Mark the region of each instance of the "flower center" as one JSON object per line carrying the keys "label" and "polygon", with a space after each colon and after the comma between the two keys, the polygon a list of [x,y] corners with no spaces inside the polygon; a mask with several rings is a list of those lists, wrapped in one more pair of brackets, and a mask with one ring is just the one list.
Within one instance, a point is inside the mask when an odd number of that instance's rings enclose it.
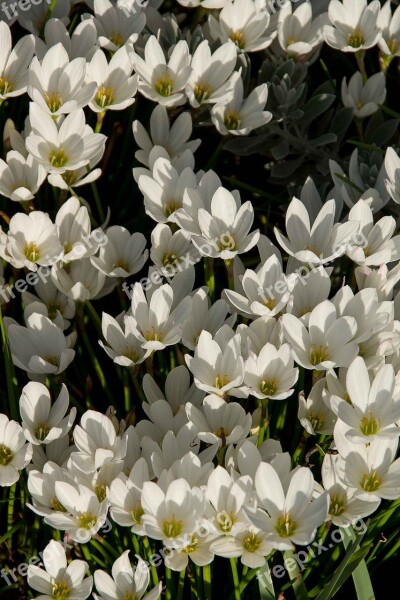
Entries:
{"label": "flower center", "polygon": [[162,333],[158,332],[155,331],[154,326],[152,329],[146,332],[145,336],[144,336],[147,341],[162,341],[163,335],[162,337]]}
{"label": "flower center", "polygon": [[127,272],[129,271],[129,267],[126,261],[125,262],[122,258],[118,260],[112,265],[112,269],[119,268],[120,268]]}
{"label": "flower center", "polygon": [[387,40],[386,41],[388,47],[391,53],[392,54],[396,54],[398,50],[399,46],[399,40],[398,40],[394,38],[393,39]]}
{"label": "flower center", "polygon": [[313,413],[313,412],[309,414],[308,420],[309,420],[314,431],[318,432],[319,431],[323,428],[325,422],[325,418],[323,414],[321,413]]}
{"label": "flower center", "polygon": [[59,512],[66,512],[66,511],[65,507],[61,504],[57,498],[58,497],[53,497],[51,500],[50,504],[52,509]]}
{"label": "flower center", "polygon": [[313,366],[315,366],[325,361],[330,360],[330,356],[327,347],[313,345],[311,351],[310,357],[310,361]]}
{"label": "flower center", "polygon": [[54,93],[44,95],[44,98],[49,108],[52,113],[58,111],[62,104],[62,100],[60,96],[59,92],[52,92]]}
{"label": "flower center", "polygon": [[231,531],[232,527],[237,519],[236,520],[235,516],[224,511],[218,515],[217,520],[219,525],[222,532],[227,533]]}
{"label": "flower center", "polygon": [[293,535],[297,528],[296,522],[290,517],[290,513],[282,513],[279,517],[275,527],[276,532],[283,538],[288,538]]}
{"label": "flower center", "polygon": [[115,32],[113,32],[109,38],[112,43],[121,48],[124,43],[124,39],[121,33]]}
{"label": "flower center", "polygon": [[123,355],[131,360],[135,363],[139,360],[139,356],[137,352],[132,348],[127,348],[124,353]]}
{"label": "flower center", "polygon": [[50,430],[50,428],[47,423],[39,423],[35,431],[35,435],[38,440],[42,442],[44,441],[44,440],[47,436]]}
{"label": "flower center", "polygon": [[52,595],[51,597],[60,600],[65,600],[69,597],[70,593],[70,589],[66,581],[65,580],[61,580],[58,582],[53,584]]}
{"label": "flower center", "polygon": [[78,518],[79,524],[83,529],[87,529],[88,530],[92,528],[96,525],[97,519],[97,517],[90,512],[86,512],[81,514]]}
{"label": "flower center", "polygon": [[236,111],[230,111],[225,115],[224,123],[225,125],[228,130],[238,130],[241,123],[241,118],[240,114]]}
{"label": "flower center", "polygon": [[106,497],[107,487],[106,482],[102,482],[104,483],[100,483],[96,484],[95,488],[95,492],[97,496],[99,502],[103,502],[104,501]]}
{"label": "flower center", "polygon": [[173,91],[173,82],[171,76],[168,74],[163,73],[160,79],[159,78],[155,84],[155,89],[157,93],[164,97],[167,97],[171,95]]}
{"label": "flower center", "polygon": [[276,301],[274,298],[270,298],[270,299],[264,301],[264,305],[270,310],[273,310],[276,306]]}
{"label": "flower center", "polygon": [[362,417],[360,424],[360,430],[364,436],[368,436],[375,435],[379,430],[379,421],[374,417],[369,410],[369,416]]}
{"label": "flower center", "polygon": [[65,152],[63,147],[60,148],[52,151],[49,155],[49,163],[56,168],[58,168],[62,167],[68,162],[68,158]]}
{"label": "flower center", "polygon": [[226,374],[222,376],[218,375],[215,378],[215,383],[214,387],[218,389],[220,389],[229,384],[230,380],[228,376]]}
{"label": "flower center", "polygon": [[348,38],[348,44],[350,47],[357,48],[361,47],[364,44],[365,40],[362,32],[358,29],[353,29]]}
{"label": "flower center", "polygon": [[304,248],[304,250],[307,250],[313,253],[319,257],[321,256],[321,253],[320,253],[315,245],[305,245]]}
{"label": "flower center", "polygon": [[169,520],[165,520],[163,523],[163,531],[166,537],[169,538],[175,538],[180,535],[183,529],[182,522],[183,521],[177,520],[175,519],[175,515],[172,515],[172,519],[168,521]]}
{"label": "flower center", "polygon": [[262,394],[266,395],[267,396],[272,396],[276,394],[278,387],[278,383],[276,379],[266,379],[261,381],[259,388]]}
{"label": "flower center", "polygon": [[132,510],[130,514],[131,514],[132,519],[136,524],[140,524],[142,521],[142,517],[144,513],[144,511],[141,504],[139,502]]}
{"label": "flower center", "polygon": [[251,534],[246,535],[243,540],[243,545],[246,551],[253,553],[257,551],[261,544],[262,540],[258,538],[258,537],[255,533],[251,533]]}
{"label": "flower center", "polygon": [[193,535],[191,539],[191,543],[180,551],[183,553],[184,553],[188,554],[191,553],[195,551],[198,545],[198,541],[196,537]]}
{"label": "flower center", "polygon": [[31,262],[36,262],[39,258],[39,251],[37,246],[34,242],[30,244],[26,244],[25,248],[24,249],[24,254],[27,259]]}
{"label": "flower center", "polygon": [[96,104],[102,108],[109,106],[113,103],[114,99],[114,89],[110,87],[106,87],[103,85],[98,88],[95,99]]}
{"label": "flower center", "polygon": [[338,496],[335,494],[333,494],[330,499],[329,514],[333,516],[339,516],[345,512],[346,510],[346,504],[345,497],[343,496]]}
{"label": "flower center", "polygon": [[198,83],[200,84],[195,85],[194,91],[194,95],[198,103],[200,104],[209,97],[211,89],[210,85],[206,84]]}
{"label": "flower center", "polygon": [[180,208],[181,208],[181,204],[177,201],[171,201],[169,202],[164,204],[164,212],[166,217],[167,217],[171,216],[174,212]]}
{"label": "flower center", "polygon": [[298,42],[298,39],[292,37],[288,37],[287,40],[286,44],[287,46],[288,47],[293,44]]}
{"label": "flower center", "polygon": [[165,253],[162,259],[162,262],[164,266],[173,265],[171,266],[176,266],[179,262],[179,258],[173,253]]}
{"label": "flower center", "polygon": [[243,32],[239,31],[235,31],[237,32],[232,32],[229,37],[240,49],[244,49],[245,45],[244,36],[243,37]]}
{"label": "flower center", "polygon": [[371,473],[365,474],[362,478],[360,482],[361,488],[368,492],[374,492],[380,487],[382,482],[381,480],[377,475],[376,470]]}
{"label": "flower center", "polygon": [[0,445],[0,465],[2,466],[6,466],[11,462],[13,458],[13,454],[9,448],[3,445]]}
{"label": "flower center", "polygon": [[13,85],[8,81],[2,77],[0,77],[0,95],[4,95],[12,91],[13,89]]}

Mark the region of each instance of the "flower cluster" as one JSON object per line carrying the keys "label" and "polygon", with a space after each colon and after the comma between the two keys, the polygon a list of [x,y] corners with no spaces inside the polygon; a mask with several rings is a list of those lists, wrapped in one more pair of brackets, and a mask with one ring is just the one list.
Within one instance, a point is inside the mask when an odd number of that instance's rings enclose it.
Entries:
{"label": "flower cluster", "polygon": [[[43,552],[43,565],[29,565],[28,584],[44,598],[89,598],[94,584],[98,599],[157,599],[164,588],[150,555],[161,547],[168,598],[178,583],[178,597],[219,557],[231,558],[236,600],[252,578],[238,583],[238,572],[268,568],[269,558],[312,543],[320,531],[332,526],[348,528],[400,497],[400,263],[400,156],[391,142],[400,117],[388,107],[390,65],[400,54],[400,6],[392,15],[391,2],[330,0],[322,13],[310,2],[283,2],[279,12],[258,0],[181,0],[177,3],[91,0],[86,8],[66,0],[50,5],[34,4],[17,16],[20,29],[0,20],[0,122],[4,130],[0,169],[1,334],[3,339],[9,409],[0,415],[0,483],[14,499],[15,485],[28,485],[27,520],[40,517],[55,535]],[[337,81],[332,78],[320,52],[354,61],[354,71]],[[262,189],[238,167],[250,156],[261,155]],[[329,78],[309,95],[308,71],[318,66]],[[343,141],[349,129],[359,139],[350,157],[343,158]],[[378,71],[368,77],[367,50],[379,51]],[[100,551],[95,571],[88,548]],[[101,529],[111,522],[113,544]],[[133,569],[128,554],[133,548],[139,562]],[[73,550],[66,554],[60,531]],[[383,106],[393,119],[385,121]],[[220,160],[224,149],[231,159]]]}

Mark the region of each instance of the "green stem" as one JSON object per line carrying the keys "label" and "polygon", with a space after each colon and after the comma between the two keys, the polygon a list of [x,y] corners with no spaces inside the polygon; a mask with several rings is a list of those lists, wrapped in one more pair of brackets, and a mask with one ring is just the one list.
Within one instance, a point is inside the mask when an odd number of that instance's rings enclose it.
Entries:
{"label": "green stem", "polygon": [[5,367],[6,381],[10,410],[11,418],[17,421],[19,420],[19,409],[17,397],[18,393],[18,386],[13,362],[8,339],[2,316],[2,311],[0,306],[0,326]]}
{"label": "green stem", "polygon": [[178,591],[177,596],[177,600],[182,600],[184,591],[185,583],[186,569],[184,569],[180,572],[179,576]]}
{"label": "green stem", "polygon": [[365,63],[364,59],[365,59],[365,50],[361,50],[357,52],[356,51],[355,55],[358,67],[361,73],[364,84],[368,80],[368,76],[366,72]]}
{"label": "green stem", "polygon": [[268,427],[267,421],[268,411],[268,403],[267,405],[268,400],[267,399],[263,399],[260,401],[261,405],[261,413],[259,431],[257,443],[258,448],[262,443],[263,443],[266,431]]}
{"label": "green stem", "polygon": [[237,567],[237,559],[235,558],[230,558],[231,567],[234,586],[234,594],[235,600],[240,600],[241,598],[240,588],[240,584]]}
{"label": "green stem", "polygon": [[7,518],[7,531],[8,531],[13,527],[14,521],[14,509],[15,499],[16,483],[14,483],[11,487],[9,493],[8,507]]}
{"label": "green stem", "polygon": [[103,224],[105,220],[105,216],[104,211],[102,205],[101,199],[98,192],[96,184],[96,182],[92,182],[91,184],[92,190],[95,200],[101,224]]}
{"label": "green stem", "polygon": [[211,257],[205,257],[204,261],[205,279],[206,284],[209,289],[209,296],[213,302],[215,298],[215,282],[214,263],[214,259]]}
{"label": "green stem", "polygon": [[204,594],[205,600],[211,600],[212,595],[211,578],[211,566],[210,564],[203,566],[203,580]]}
{"label": "green stem", "polygon": [[234,290],[234,282],[233,265],[233,261],[232,259],[230,260],[225,260],[225,265],[227,270],[228,282],[228,287],[230,290]]}
{"label": "green stem", "polygon": [[[352,573],[353,580],[358,600],[369,600],[375,598],[375,595],[367,566],[364,558]],[[343,532],[342,538],[345,549],[347,549],[351,542],[354,542],[357,538],[357,537],[351,526],[348,530]],[[350,536],[345,534],[350,532]]]}
{"label": "green stem", "polygon": [[152,556],[152,552],[149,541],[147,536],[143,536],[142,539],[143,545],[145,549],[146,553],[148,559],[150,564],[150,568],[152,576],[154,586],[157,586],[159,582],[158,574],[155,566],[151,563],[150,558]]}
{"label": "green stem", "polygon": [[124,390],[124,403],[126,412],[129,412],[131,408],[131,393],[130,382],[129,373],[127,369],[123,368]]}
{"label": "green stem", "polygon": [[166,579],[166,600],[173,600],[173,598],[175,598],[173,581],[172,576],[172,572],[170,568],[166,567],[165,569]]}

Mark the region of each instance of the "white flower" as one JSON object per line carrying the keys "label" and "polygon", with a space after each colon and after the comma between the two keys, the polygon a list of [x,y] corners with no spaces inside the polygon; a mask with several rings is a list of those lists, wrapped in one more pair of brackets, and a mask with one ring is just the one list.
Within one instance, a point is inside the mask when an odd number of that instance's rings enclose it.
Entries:
{"label": "white flower", "polygon": [[202,287],[192,295],[192,307],[191,318],[187,320],[182,332],[182,341],[185,346],[191,350],[195,350],[201,331],[205,330],[214,335],[225,324],[231,326],[235,323],[236,315],[233,315],[226,319],[228,311],[228,305],[222,298],[212,303],[206,291]]}
{"label": "white flower", "polygon": [[385,159],[385,166],[388,179],[385,180],[386,189],[392,198],[396,203],[400,204],[400,159],[394,148],[388,147],[386,152]]}
{"label": "white flower", "polygon": [[268,111],[263,111],[268,97],[268,87],[265,83],[255,87],[246,99],[243,98],[244,94],[243,80],[238,72],[235,72],[231,81],[232,88],[228,99],[215,104],[211,111],[211,118],[218,131],[223,135],[231,134],[236,135],[248,135],[251,131],[268,123],[272,118],[272,113]]}
{"label": "white flower", "polygon": [[200,6],[205,9],[211,10],[214,9],[218,9],[223,8],[226,4],[228,0],[178,0],[179,4],[188,8],[194,8]]}
{"label": "white flower", "polygon": [[91,128],[85,124],[85,116],[82,109],[69,113],[58,128],[51,115],[34,103],[30,103],[30,120],[32,131],[26,140],[26,146],[28,150],[45,168],[48,172],[62,174],[67,171],[76,170],[88,164],[100,151],[104,151],[106,136],[93,132]]}
{"label": "white flower", "polygon": [[56,481],[55,486],[56,499],[66,510],[66,512],[54,512],[45,516],[44,521],[56,529],[64,530],[75,541],[82,543],[88,542],[99,530],[105,524],[108,507],[108,500],[99,501],[95,492],[84,485],[79,484],[73,485],[63,481]]}
{"label": "white flower", "polygon": [[69,415],[65,416],[69,405],[69,398],[68,391],[64,383],[57,398],[52,407],[51,402],[50,393],[44,384],[34,382],[30,382],[23,388],[19,403],[24,433],[27,440],[36,445],[47,444],[66,435],[70,430],[76,417],[76,407],[71,408]]}
{"label": "white flower", "polygon": [[218,465],[212,472],[208,479],[206,491],[206,498],[209,504],[206,510],[206,514],[220,535],[230,534],[234,536],[245,529],[249,526],[249,521],[247,516],[243,509],[250,501],[251,496],[253,492],[253,484],[252,479],[248,475],[238,478],[234,481],[225,469]]}
{"label": "white flower", "polygon": [[18,96],[26,92],[28,80],[28,67],[33,57],[35,46],[34,37],[30,35],[23,36],[12,49],[12,41],[10,28],[4,21],[0,21],[0,105],[6,98]]}
{"label": "white flower", "polygon": [[329,496],[325,493],[321,494],[317,499],[313,500],[314,478],[309,468],[301,467],[291,472],[290,477],[284,485],[274,467],[267,463],[260,463],[255,476],[255,487],[261,506],[257,512],[248,510],[249,517],[257,527],[267,533],[266,539],[276,550],[293,550],[293,544],[307,545],[314,539],[317,528],[326,518],[329,506]]}
{"label": "white flower", "polygon": [[280,246],[291,256],[302,262],[319,265],[330,261],[346,252],[347,248],[356,243],[356,235],[360,225],[355,221],[349,221],[343,224],[334,223],[336,207],[335,200],[330,200],[325,203],[311,224],[309,213],[302,201],[294,197],[290,203],[286,213],[286,226],[287,238],[275,227],[274,232]]}
{"label": "white flower", "polygon": [[[49,14],[49,5],[47,1],[34,4],[35,3],[30,4],[28,11],[18,11],[18,22],[23,28],[31,32],[37,36],[39,36],[44,27]],[[70,0],[57,0],[57,3],[51,13],[52,17],[59,19],[66,25],[68,25],[70,21],[68,17],[70,10]]]}
{"label": "white flower", "polygon": [[231,76],[236,64],[237,56],[236,46],[231,42],[222,45],[212,54],[208,40],[203,40],[197,47],[192,57],[191,64],[192,71],[186,89],[190,104],[196,108],[207,103],[215,103],[219,101],[230,92],[231,80]]}
{"label": "white flower", "polygon": [[250,525],[245,530],[237,532],[234,536],[230,535],[220,537],[211,543],[211,550],[218,556],[222,556],[228,558],[240,557],[242,564],[254,569],[262,567],[266,564],[266,557],[270,554],[273,549],[272,545],[268,540],[268,534],[260,529]]}
{"label": "white flower", "polygon": [[167,151],[172,165],[187,149],[194,153],[200,144],[201,140],[189,140],[193,129],[191,114],[188,112],[182,112],[171,125],[167,110],[163,105],[157,105],[152,112],[150,119],[150,135],[138,120],[134,121],[132,127],[134,137],[136,142],[140,148],[135,154],[135,158],[144,165],[149,166],[149,155],[152,149],[156,146],[160,146]]}
{"label": "white flower", "polygon": [[64,249],[63,262],[67,263],[73,260],[78,260],[97,253],[100,241],[105,241],[106,237],[102,230],[91,231],[90,215],[86,206],[82,205],[76,197],[72,196],[61,207],[58,211],[55,220],[58,230],[59,239]]}
{"label": "white flower", "polygon": [[93,576],[84,577],[88,570],[88,565],[85,561],[79,560],[72,560],[68,566],[67,560],[64,546],[59,541],[51,540],[42,553],[44,566],[44,570],[35,565],[29,564],[27,576],[28,584],[31,588],[41,593],[40,599],[45,600],[50,600],[56,598],[77,598],[84,600],[90,596],[93,584]]}
{"label": "white flower", "polygon": [[263,399],[267,398],[281,400],[290,396],[294,392],[293,387],[297,380],[298,376],[298,369],[294,368],[294,363],[289,344],[284,344],[277,350],[272,344],[267,343],[262,349],[258,356],[250,355],[245,362],[244,382],[250,387],[250,393],[258,398]]}
{"label": "white flower", "polygon": [[41,61],[35,56],[30,64],[28,94],[37,105],[52,116],[57,116],[80,109],[87,105],[93,96],[96,88],[94,83],[85,84],[86,64],[85,58],[77,58],[70,61],[67,52],[60,42],[49,49]]}
{"label": "white flower", "polygon": [[128,230],[121,226],[116,225],[108,228],[105,233],[105,243],[101,245],[98,257],[92,257],[91,261],[93,265],[103,273],[109,277],[127,277],[136,273],[142,269],[148,258],[148,250],[145,250],[146,242],[145,236],[139,232],[130,234]]}
{"label": "white flower", "polygon": [[300,60],[307,60],[310,55],[322,44],[323,38],[322,30],[324,25],[328,22],[327,13],[324,13],[313,20],[313,12],[312,5],[307,2],[301,5],[293,11],[292,5],[292,1],[287,1],[282,7],[278,14],[278,40],[281,47],[288,55]]}
{"label": "white flower", "polygon": [[337,430],[335,434],[335,443],[340,455],[340,459],[337,464],[337,472],[340,479],[347,486],[354,489],[356,496],[362,500],[371,501],[382,499],[394,500],[400,496],[400,459],[395,460],[398,446],[398,438],[377,439],[368,444],[354,444],[345,436],[343,431]]}
{"label": "white flower", "polygon": [[391,1],[387,0],[381,8],[378,18],[378,25],[382,33],[382,37],[378,40],[378,45],[385,58],[390,57],[399,56],[400,52],[400,10],[398,6],[392,16]]}
{"label": "white flower", "polygon": [[298,417],[305,430],[311,435],[324,434],[332,435],[336,419],[334,414],[323,400],[326,382],[326,379],[323,377],[314,384],[306,400],[304,392],[300,392],[299,397],[299,402]]}
{"label": "white flower", "polygon": [[133,569],[128,557],[130,551],[126,550],[114,563],[112,567],[112,577],[102,570],[96,570],[94,574],[94,580],[96,588],[100,596],[94,595],[99,600],[126,600],[130,598],[134,598],[138,600],[156,600],[160,596],[162,589],[162,585],[161,581],[150,593],[144,595],[146,589],[150,581],[150,575],[149,568],[144,560],[142,560],[139,556],[137,566]]}
{"label": "white flower", "polygon": [[172,233],[171,227],[167,224],[159,223],[153,230],[151,236],[152,246],[150,250],[150,257],[158,271],[165,277],[171,278],[178,272],[183,270],[199,261],[198,253],[194,249],[188,234],[181,230]]}
{"label": "white flower", "polygon": [[282,320],[284,335],[291,346],[293,354],[297,362],[306,369],[314,369],[318,371],[327,370],[331,368],[343,366],[347,367],[358,354],[358,346],[354,340],[357,330],[357,321],[352,317],[337,317],[336,305],[327,300],[319,304],[311,313],[307,329],[301,320],[290,314],[283,314]]}
{"label": "white flower", "polygon": [[6,161],[0,160],[0,193],[6,197],[14,201],[23,202],[33,199],[35,194],[42,184],[46,176],[46,170],[30,155],[26,158],[17,151],[12,150],[7,153]]}
{"label": "white flower", "polygon": [[358,289],[373,288],[377,291],[379,301],[392,300],[395,286],[400,279],[400,264],[398,263],[394,268],[389,271],[387,265],[382,265],[376,269],[372,269],[367,266],[363,266],[355,268],[355,275]]}
{"label": "white flower", "polygon": [[322,465],[321,471],[323,487],[329,494],[330,501],[328,519],[338,526],[345,527],[352,523],[357,522],[360,518],[364,518],[375,512],[380,503],[380,500],[362,500],[357,497],[353,488],[348,488],[339,478],[337,472],[337,465],[340,460],[340,456],[329,453],[326,453]]}
{"label": "white flower", "polygon": [[112,422],[108,417],[94,410],[87,410],[81,418],[80,425],[75,425],[73,433],[75,444],[80,453],[84,472],[91,473],[102,466],[111,462],[120,461],[126,456],[127,440],[117,435]]}
{"label": "white flower", "polygon": [[386,81],[385,76],[382,72],[374,74],[364,83],[361,72],[357,71],[350,79],[348,85],[346,78],[343,78],[341,91],[342,101],[345,107],[352,108],[355,116],[361,118],[368,117],[378,110],[380,104],[384,103],[386,96]]}
{"label": "white flower", "polygon": [[112,481],[108,495],[110,503],[110,513],[113,520],[118,524],[124,527],[130,527],[132,532],[138,535],[145,535],[142,520],[143,511],[141,503],[141,496],[144,482],[151,480],[147,463],[145,459],[141,457],[135,463],[128,477],[122,473]]}
{"label": "white flower", "polygon": [[144,202],[146,213],[157,222],[162,223],[171,222],[175,222],[175,211],[182,207],[183,196],[186,188],[196,186],[196,177],[191,167],[186,167],[181,173],[174,167],[169,160],[163,157],[160,157],[155,161],[151,175],[141,174],[138,179],[138,185],[144,196]]}
{"label": "white flower", "polygon": [[114,4],[107,0],[94,0],[94,16],[86,13],[81,17],[84,19],[93,19],[96,27],[98,36],[97,41],[98,45],[112,52],[116,52],[121,47],[127,44],[134,44],[137,40],[139,35],[143,29],[146,21],[145,15],[135,2],[129,12],[119,0]]}
{"label": "white flower", "polygon": [[174,293],[172,287],[166,284],[154,290],[150,299],[147,299],[140,283],[136,283],[133,288],[132,303],[132,315],[135,322],[132,326],[138,339],[140,340],[144,349],[154,351],[162,349],[169,345],[177,344],[180,340],[183,325],[190,313],[191,305],[191,299],[186,296],[173,310]]}
{"label": "white flower", "polygon": [[225,260],[230,260],[238,254],[248,252],[257,242],[259,238],[259,229],[249,233],[254,219],[254,211],[252,203],[248,201],[240,206],[240,200],[221,186],[212,197],[210,212],[200,207],[198,214],[199,225],[201,230],[201,236],[193,236],[193,242],[203,256],[219,257]]}
{"label": "white flower", "polygon": [[142,500],[143,514],[142,519],[143,525],[147,535],[154,539],[162,540],[163,544],[168,547],[183,547],[187,545],[186,539],[196,528],[201,522],[205,506],[205,499],[202,490],[196,487],[191,488],[186,480],[179,478],[171,483],[165,493],[156,483],[148,482],[143,483]]}
{"label": "white flower", "polygon": [[151,352],[144,350],[141,343],[136,334],[135,319],[131,316],[125,314],[121,323],[107,314],[108,313],[102,312],[102,329],[103,335],[109,345],[107,347],[100,339],[99,343],[106,352],[109,357],[117,364],[128,367],[131,367],[144,361]]}
{"label": "white flower", "polygon": [[49,49],[59,43],[63,45],[68,54],[70,60],[81,57],[90,60],[97,48],[96,44],[97,32],[93,19],[81,21],[76,27],[70,36],[68,30],[63,21],[58,18],[50,18],[46,23],[44,29],[44,41],[36,36],[36,55],[41,61]]}
{"label": "white flower", "polygon": [[12,264],[18,268],[25,266],[32,271],[36,271],[39,265],[47,266],[51,265],[62,257],[63,251],[59,241],[57,226],[53,224],[48,215],[40,211],[34,211],[28,214],[18,213],[10,219],[5,258],[10,257]]}
{"label": "white flower", "polygon": [[24,306],[27,307],[34,303],[39,303],[44,305],[47,309],[47,314],[49,318],[53,320],[58,319],[58,315],[62,315],[64,323],[62,329],[65,330],[69,325],[69,319],[73,318],[75,314],[75,303],[64,294],[57,289],[50,278],[50,269],[47,269],[45,281],[39,280],[35,286],[35,291],[37,296],[28,291],[22,292],[22,298]]}
{"label": "white flower", "polygon": [[54,285],[63,293],[75,301],[84,301],[96,297],[103,289],[106,277],[103,273],[93,266],[90,258],[81,258],[78,260],[74,260],[65,267],[59,264],[52,267],[51,275]]}
{"label": "white flower", "polygon": [[269,31],[270,16],[267,10],[258,10],[253,0],[233,0],[226,3],[219,15],[219,23],[217,31],[224,40],[229,39],[233,41],[239,49],[245,52],[255,52],[267,48],[272,42],[275,35]]}
{"label": "white flower", "polygon": [[193,374],[197,387],[207,392],[222,395],[229,394],[243,396],[238,388],[242,385],[244,376],[244,364],[241,354],[241,343],[239,334],[235,334],[227,324],[218,330],[214,336],[204,329],[200,334],[195,350],[194,358],[186,353],[185,357],[186,363]]}
{"label": "white flower", "polygon": [[373,0],[369,5],[366,0],[344,0],[341,2],[338,0],[331,0],[328,9],[328,13],[331,24],[325,26],[323,32],[326,43],[333,48],[346,52],[356,52],[368,49],[376,45],[381,37],[381,33],[378,23],[378,17],[380,9],[380,4],[379,0]]}
{"label": "white flower", "polygon": [[104,51],[98,49],[87,66],[87,81],[94,81],[96,90],[88,106],[95,112],[100,113],[106,110],[122,110],[133,104],[135,95],[137,90],[137,79],[136,75],[132,75],[133,66],[127,48],[124,46],[116,51],[112,56],[108,64]]}
{"label": "white flower", "polygon": [[325,398],[331,410],[337,415],[339,420],[336,427],[340,427],[348,439],[356,444],[364,444],[369,443],[375,439],[390,438],[398,438],[400,434],[400,429],[397,423],[400,419],[400,395],[395,390],[395,374],[392,364],[385,364],[378,372],[371,384],[368,370],[363,358],[357,357],[349,367],[346,378],[346,387],[350,402],[335,395],[330,395]]}
{"label": "white flower", "polygon": [[306,323],[310,313],[318,304],[327,299],[331,290],[331,280],[328,270],[321,265],[310,269],[304,265],[298,273],[294,272],[292,281],[291,282],[292,275],[288,275],[287,278],[290,284],[291,292],[286,311],[302,319]]}
{"label": "white flower", "polygon": [[360,234],[361,242],[349,244],[346,249],[346,254],[356,263],[360,265],[377,266],[399,260],[400,256],[400,235],[393,236],[396,229],[396,222],[394,218],[388,215],[381,218],[374,225],[374,217],[370,206],[365,201],[360,199],[352,208],[349,213],[349,218],[354,222],[358,221],[360,228]]}
{"label": "white flower", "polygon": [[9,420],[7,416],[0,413],[0,487],[11,486],[18,481],[20,475],[19,471],[25,468],[32,458],[32,445],[26,442],[22,427],[15,421]]}
{"label": "white flower", "polygon": [[238,402],[231,402],[227,403],[223,398],[215,394],[211,394],[204,399],[203,404],[203,410],[198,409],[189,403],[185,407],[189,422],[193,424],[198,433],[197,434],[198,439],[219,448],[224,447],[232,443],[237,443],[248,436],[251,426],[252,419],[251,414],[246,412]]}
{"label": "white flower", "polygon": [[147,41],[144,52],[144,60],[135,52],[131,55],[135,70],[139,76],[139,91],[146,97],[167,107],[178,106],[186,102],[186,97],[184,93],[184,89],[187,84],[191,71],[189,49],[186,41],[182,40],[175,45],[169,57],[168,64],[165,58],[164,52],[160,44],[155,36],[151,36]]}
{"label": "white flower", "polygon": [[290,288],[288,280],[282,270],[282,263],[275,254],[259,264],[255,271],[248,269],[235,280],[235,290],[224,289],[223,294],[234,310],[247,317],[254,318],[260,316],[274,316],[283,311],[290,298]]}
{"label": "white flower", "polygon": [[35,379],[40,378],[47,374],[58,374],[65,370],[75,357],[75,351],[71,348],[76,338],[76,334],[71,334],[66,337],[61,329],[47,317],[38,313],[33,313],[26,320],[27,328],[11,322],[7,329],[13,361],[15,365],[28,372],[29,376]]}

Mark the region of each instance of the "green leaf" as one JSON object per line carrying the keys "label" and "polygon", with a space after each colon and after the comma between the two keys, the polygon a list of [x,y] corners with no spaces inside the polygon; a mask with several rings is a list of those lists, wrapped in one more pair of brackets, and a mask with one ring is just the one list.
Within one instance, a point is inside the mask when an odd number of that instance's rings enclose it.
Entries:
{"label": "green leaf", "polygon": [[[268,563],[265,564],[265,566],[258,569],[257,580],[258,578],[260,596],[260,600],[275,600],[276,597],[273,584],[271,573]],[[241,592],[243,591],[241,588]]]}
{"label": "green leaf", "polygon": [[[352,575],[356,591],[358,600],[374,600],[375,596],[371,581],[366,563],[364,559],[362,559],[357,567],[353,572]],[[347,550],[350,542],[358,539],[356,534],[349,526],[348,530],[350,534],[349,538],[345,532],[343,536],[343,544]]]}
{"label": "green leaf", "polygon": [[304,113],[304,120],[309,121],[314,119],[326,111],[332,104],[336,98],[335,95],[331,94],[323,93],[325,94],[318,94],[312,97],[305,105],[302,109]]}
{"label": "green leaf", "polygon": [[353,109],[349,108],[343,108],[337,111],[332,120],[330,128],[331,133],[335,133],[339,137],[343,136],[351,125],[353,118]]}
{"label": "green leaf", "polygon": [[365,534],[365,533],[358,536],[355,540],[351,540],[347,547],[345,556],[331,578],[328,584],[316,598],[316,600],[330,600],[337,593],[369,551],[370,545],[358,551],[357,551]]}
{"label": "green leaf", "polygon": [[297,600],[308,600],[309,596],[298,563],[294,557],[293,551],[288,550],[283,553],[285,565],[288,573],[291,580],[294,593]]}

